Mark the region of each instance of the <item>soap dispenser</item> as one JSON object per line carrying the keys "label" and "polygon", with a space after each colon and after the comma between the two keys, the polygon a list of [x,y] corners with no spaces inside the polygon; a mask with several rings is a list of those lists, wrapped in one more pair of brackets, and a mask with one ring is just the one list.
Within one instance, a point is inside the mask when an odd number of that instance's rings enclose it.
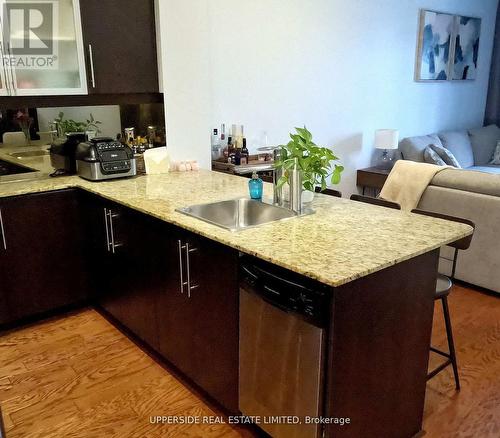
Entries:
{"label": "soap dispenser", "polygon": [[263,183],[262,179],[260,179],[258,175],[254,170],[252,177],[249,182],[249,190],[251,199],[260,200],[262,199],[263,187]]}

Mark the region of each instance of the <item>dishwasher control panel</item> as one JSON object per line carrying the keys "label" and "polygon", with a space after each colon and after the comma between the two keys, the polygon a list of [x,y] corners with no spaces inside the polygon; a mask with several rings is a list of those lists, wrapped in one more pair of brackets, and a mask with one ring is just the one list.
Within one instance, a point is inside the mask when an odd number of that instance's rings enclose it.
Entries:
{"label": "dishwasher control panel", "polygon": [[258,294],[265,300],[284,311],[296,313],[308,321],[318,326],[324,326],[328,320],[331,291],[327,286],[319,284],[311,280],[292,272],[265,262],[248,257],[242,257],[240,265],[240,279],[241,287],[250,292]]}

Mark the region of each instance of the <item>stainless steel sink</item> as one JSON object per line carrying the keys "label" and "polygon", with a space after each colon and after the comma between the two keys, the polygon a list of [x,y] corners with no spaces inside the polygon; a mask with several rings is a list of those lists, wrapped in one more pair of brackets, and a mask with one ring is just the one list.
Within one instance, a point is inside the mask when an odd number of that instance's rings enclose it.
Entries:
{"label": "stainless steel sink", "polygon": [[231,231],[238,231],[277,221],[298,217],[298,214],[288,209],[265,203],[260,201],[243,198],[191,206],[175,210],[177,211]]}
{"label": "stainless steel sink", "polygon": [[42,156],[49,155],[49,151],[47,150],[41,150],[39,151],[30,151],[18,152],[10,153],[9,155],[16,158],[23,159],[21,158],[26,158]]}

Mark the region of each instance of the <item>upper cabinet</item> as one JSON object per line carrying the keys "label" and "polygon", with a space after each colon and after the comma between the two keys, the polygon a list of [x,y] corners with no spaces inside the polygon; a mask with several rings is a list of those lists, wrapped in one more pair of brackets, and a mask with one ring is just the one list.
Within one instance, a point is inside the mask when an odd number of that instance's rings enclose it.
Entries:
{"label": "upper cabinet", "polygon": [[83,41],[82,37],[79,0],[34,0],[30,1],[10,0],[0,0],[0,31],[3,36],[0,47],[3,61],[0,70],[1,94],[11,96],[30,96],[53,95],[86,94],[87,88]]}
{"label": "upper cabinet", "polygon": [[87,62],[89,94],[155,93],[159,93],[154,4],[153,0],[86,0],[81,2],[81,12],[85,53]]}
{"label": "upper cabinet", "polygon": [[0,0],[0,55],[3,61],[0,65],[0,96],[34,96],[159,93],[154,4],[153,0]]}

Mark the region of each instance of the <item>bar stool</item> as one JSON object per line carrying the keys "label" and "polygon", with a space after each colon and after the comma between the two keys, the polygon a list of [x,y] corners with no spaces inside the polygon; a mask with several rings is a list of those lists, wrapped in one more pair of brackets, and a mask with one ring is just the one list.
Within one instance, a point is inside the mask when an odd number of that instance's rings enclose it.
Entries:
{"label": "bar stool", "polygon": [[316,193],[320,193],[340,198],[342,197],[342,193],[339,191],[332,189],[326,188],[328,189],[322,190],[321,191],[321,187],[316,187],[315,190]]}
{"label": "bar stool", "polygon": [[400,205],[394,202],[384,200],[380,198],[375,198],[362,195],[354,194],[352,195],[351,195],[350,199],[354,201],[367,203],[384,207],[398,210],[402,210],[401,209]]}
{"label": "bar stool", "polygon": [[[455,380],[456,390],[460,390],[460,384],[457,361],[448,302],[448,295],[450,294],[455,276],[458,254],[459,250],[467,250],[470,246],[474,234],[447,245],[454,248],[454,254],[452,267],[451,278],[442,274],[438,274],[436,289],[435,300],[441,300],[442,305],[448,344],[448,352],[445,352],[431,346],[429,350],[445,358],[447,360],[437,367],[428,374],[427,380],[429,380],[450,365],[452,365]],[[469,220],[432,212],[420,210],[413,210],[414,213],[466,224],[472,226],[475,230],[475,224]]]}

